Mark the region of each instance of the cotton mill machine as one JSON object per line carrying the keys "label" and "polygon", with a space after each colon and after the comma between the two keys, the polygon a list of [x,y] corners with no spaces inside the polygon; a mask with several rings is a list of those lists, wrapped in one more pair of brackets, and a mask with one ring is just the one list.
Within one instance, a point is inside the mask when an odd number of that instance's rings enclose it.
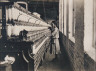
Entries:
{"label": "cotton mill machine", "polygon": [[37,71],[38,66],[39,66],[43,59],[44,55],[45,54],[47,49],[49,48],[51,43],[50,42],[51,40],[50,35],[51,37],[51,32],[49,28],[52,26],[48,24],[45,21],[40,18],[40,14],[39,14],[35,12],[32,13],[28,11],[28,6],[26,2],[1,2],[0,5],[0,13],[1,11],[0,20],[0,58],[3,62],[6,55],[11,56],[15,58],[15,62],[12,65],[12,70],[15,71],[21,70],[24,71]]}

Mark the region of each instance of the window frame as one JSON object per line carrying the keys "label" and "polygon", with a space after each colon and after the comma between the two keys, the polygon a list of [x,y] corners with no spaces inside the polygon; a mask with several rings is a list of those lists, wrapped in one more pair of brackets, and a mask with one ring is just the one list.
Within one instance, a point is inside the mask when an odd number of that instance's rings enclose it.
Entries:
{"label": "window frame", "polygon": [[95,48],[96,45],[96,30],[95,32],[96,28],[96,0],[93,0],[93,32],[92,41],[92,45],[95,49],[96,47]]}

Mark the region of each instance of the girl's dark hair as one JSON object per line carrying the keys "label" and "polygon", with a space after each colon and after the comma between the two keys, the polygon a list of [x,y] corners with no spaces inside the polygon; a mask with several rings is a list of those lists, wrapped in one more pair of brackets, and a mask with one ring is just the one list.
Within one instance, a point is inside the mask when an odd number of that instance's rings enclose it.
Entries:
{"label": "girl's dark hair", "polygon": [[55,21],[52,21],[51,25],[52,27],[52,33],[55,29]]}

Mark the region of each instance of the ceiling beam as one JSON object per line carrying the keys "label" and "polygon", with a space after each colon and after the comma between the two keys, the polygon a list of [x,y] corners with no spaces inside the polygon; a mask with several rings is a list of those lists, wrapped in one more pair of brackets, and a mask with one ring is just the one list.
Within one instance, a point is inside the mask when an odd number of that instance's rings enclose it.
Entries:
{"label": "ceiling beam", "polygon": [[50,2],[59,2],[59,0],[24,0],[27,1],[31,2],[34,1],[39,1]]}

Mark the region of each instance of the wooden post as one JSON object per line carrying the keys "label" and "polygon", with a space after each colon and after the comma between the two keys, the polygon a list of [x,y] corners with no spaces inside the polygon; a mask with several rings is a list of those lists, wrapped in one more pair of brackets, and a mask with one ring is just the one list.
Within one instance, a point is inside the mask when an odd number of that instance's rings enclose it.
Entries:
{"label": "wooden post", "polygon": [[[93,26],[93,46],[95,49],[95,60],[96,58],[96,0],[93,0],[93,11],[94,9],[93,14],[93,18],[94,16],[93,23],[94,21]],[[92,71],[95,71],[96,70],[96,66],[94,62],[94,70]]]}
{"label": "wooden post", "polygon": [[66,12],[66,46],[69,53],[69,0],[67,0],[66,3],[66,9],[67,7]]}
{"label": "wooden post", "polygon": [[3,39],[6,39],[6,9],[5,5],[2,5],[2,35]]}

